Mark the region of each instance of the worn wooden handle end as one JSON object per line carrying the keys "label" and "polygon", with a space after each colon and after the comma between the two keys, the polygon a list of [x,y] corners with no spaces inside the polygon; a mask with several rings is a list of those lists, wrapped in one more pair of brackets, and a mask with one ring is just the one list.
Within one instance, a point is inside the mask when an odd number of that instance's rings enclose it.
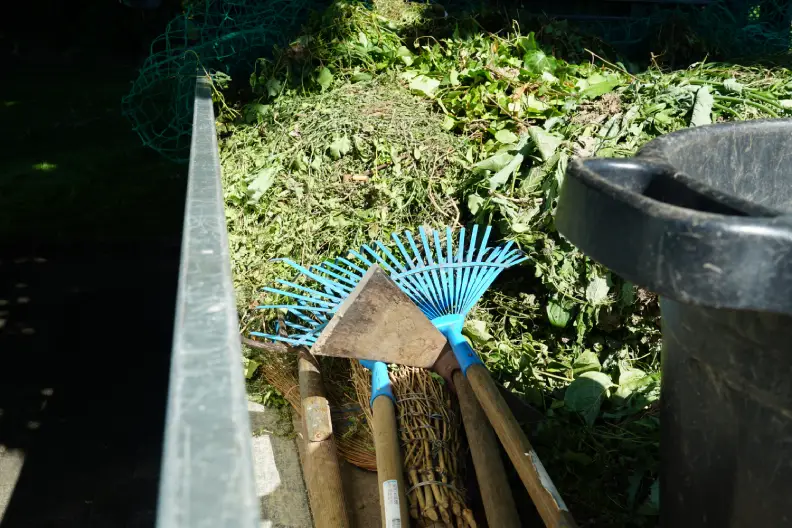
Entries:
{"label": "worn wooden handle end", "polygon": [[467,378],[480,404],[518,473],[546,526],[553,528],[572,528],[577,526],[563,501],[529,441],[498,389],[488,370],[482,365],[476,364],[469,367],[466,373]]}

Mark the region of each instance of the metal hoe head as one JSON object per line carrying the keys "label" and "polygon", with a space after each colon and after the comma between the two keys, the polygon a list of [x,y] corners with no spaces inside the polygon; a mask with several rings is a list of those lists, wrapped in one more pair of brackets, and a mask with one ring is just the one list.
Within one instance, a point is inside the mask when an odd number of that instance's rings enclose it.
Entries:
{"label": "metal hoe head", "polygon": [[379,266],[373,265],[362,278],[358,285],[343,302],[311,348],[314,354],[395,363],[422,368],[432,368],[446,345],[446,339],[409,298]]}

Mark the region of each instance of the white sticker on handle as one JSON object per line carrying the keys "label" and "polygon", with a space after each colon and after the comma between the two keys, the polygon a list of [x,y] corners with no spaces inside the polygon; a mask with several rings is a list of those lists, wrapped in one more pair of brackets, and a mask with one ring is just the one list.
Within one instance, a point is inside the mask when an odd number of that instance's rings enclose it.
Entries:
{"label": "white sticker on handle", "polygon": [[398,484],[397,480],[389,480],[383,482],[383,499],[385,519],[385,524],[386,528],[402,528],[402,520],[400,514],[400,509],[398,488]]}

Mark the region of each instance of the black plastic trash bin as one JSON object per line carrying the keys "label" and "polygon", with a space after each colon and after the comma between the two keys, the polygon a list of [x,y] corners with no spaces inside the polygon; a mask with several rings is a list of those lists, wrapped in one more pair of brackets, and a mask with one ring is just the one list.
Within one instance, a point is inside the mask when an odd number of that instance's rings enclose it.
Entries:
{"label": "black plastic trash bin", "polygon": [[661,418],[661,524],[665,527],[792,527],[792,120],[766,120],[686,129],[651,141],[635,158],[575,160],[568,168],[555,215],[558,230],[585,253],[621,276],[660,294],[663,331]]}

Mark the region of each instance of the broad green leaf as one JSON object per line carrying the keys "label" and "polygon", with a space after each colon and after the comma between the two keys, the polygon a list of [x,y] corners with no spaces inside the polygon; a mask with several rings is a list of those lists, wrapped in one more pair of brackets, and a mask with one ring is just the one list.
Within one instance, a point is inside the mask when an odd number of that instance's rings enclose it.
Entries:
{"label": "broad green leaf", "polygon": [[586,289],[585,295],[588,302],[594,305],[598,305],[605,304],[608,298],[609,287],[606,279],[599,277],[593,277],[589,283]]}
{"label": "broad green leaf", "polygon": [[607,396],[608,391],[612,385],[610,377],[606,373],[592,371],[583,373],[578,377],[567,387],[564,398],[565,406],[569,410],[581,413],[588,425],[592,425],[598,416],[601,405],[603,401]]}
{"label": "broad green leaf", "polygon": [[582,353],[574,360],[572,365],[573,369],[573,373],[576,377],[586,372],[595,371],[601,371],[601,365],[598,356],[594,351],[587,350]]}
{"label": "broad green leaf", "polygon": [[251,194],[251,201],[258,202],[267,190],[271,187],[275,180],[278,169],[273,167],[268,167],[259,171],[249,184],[248,186],[248,190]]}
{"label": "broad green leaf", "polygon": [[534,74],[538,75],[544,72],[553,72],[555,69],[555,59],[546,55],[543,51],[536,49],[526,53],[523,58],[523,62],[525,69]]}
{"label": "broad green leaf", "polygon": [[531,138],[540,154],[541,160],[546,161],[551,158],[563,141],[563,140],[546,131],[540,127],[535,126],[531,126],[528,131]]}
{"label": "broad green leaf", "polygon": [[397,51],[396,54],[403,62],[407,66],[411,66],[414,61],[414,56],[410,50],[405,46],[400,46]]}
{"label": "broad green leaf", "polygon": [[554,326],[564,328],[571,318],[572,313],[555,300],[550,300],[547,305],[546,310],[550,323]]}
{"label": "broad green leaf", "polygon": [[509,163],[495,174],[489,179],[489,188],[491,191],[496,189],[507,182],[512,174],[519,168],[522,163],[524,158],[523,154],[517,153]]}
{"label": "broad green leaf", "polygon": [[581,91],[580,96],[584,98],[594,99],[612,91],[623,83],[617,78],[610,78],[594,83],[589,82],[587,87]]}
{"label": "broad green leaf", "polygon": [[433,97],[436,90],[440,85],[440,81],[423,75],[418,75],[410,81],[409,86],[410,90],[431,98]]}
{"label": "broad green leaf", "polygon": [[467,199],[467,204],[471,214],[475,215],[479,211],[481,207],[484,203],[485,199],[480,196],[475,194],[470,194]]}
{"label": "broad green leaf", "polygon": [[449,73],[449,81],[452,86],[459,86],[460,84],[459,77],[459,73],[456,69],[452,69]]}
{"label": "broad green leaf", "polygon": [[538,46],[536,42],[535,37],[533,31],[526,36],[519,37],[516,41],[516,44],[520,51],[524,54],[538,49]]}
{"label": "broad green leaf", "polygon": [[691,126],[700,126],[710,124],[712,123],[712,110],[714,102],[714,99],[709,90],[709,87],[705,85],[701,87],[697,90],[690,123]]}
{"label": "broad green leaf", "polygon": [[317,78],[317,82],[321,87],[323,91],[328,89],[332,85],[334,77],[331,71],[326,67],[320,68]]}
{"label": "broad green leaf", "polygon": [[270,97],[274,97],[278,95],[282,89],[282,85],[281,81],[275,78],[271,78],[267,80],[266,86],[267,90]]}
{"label": "broad green leaf", "polygon": [[623,399],[627,399],[634,391],[651,383],[654,381],[654,377],[649,376],[642,370],[630,367],[626,367],[621,369],[618,388],[614,394],[614,396]]}
{"label": "broad green leaf", "polygon": [[499,171],[509,164],[513,159],[515,155],[506,151],[502,151],[481,161],[480,161],[473,166],[474,171],[488,171],[495,172]]}
{"label": "broad green leaf", "polygon": [[532,93],[527,96],[525,103],[525,107],[527,110],[539,113],[549,110],[550,106],[535,97],[533,93]]}
{"label": "broad green leaf", "polygon": [[444,130],[449,131],[453,130],[456,126],[457,122],[453,117],[446,115],[443,120],[442,127]]}
{"label": "broad green leaf", "polygon": [[502,129],[495,134],[495,139],[499,142],[503,144],[510,144],[514,143],[518,141],[518,136],[509,130],[507,129]]}
{"label": "broad green leaf", "polygon": [[353,82],[362,82],[371,80],[373,78],[372,74],[371,74],[367,72],[358,72],[351,75],[350,80]]}
{"label": "broad green leaf", "polygon": [[351,151],[352,147],[352,143],[348,137],[344,136],[345,137],[338,138],[333,141],[328,148],[328,153],[332,159],[337,160],[339,159]]}
{"label": "broad green leaf", "polygon": [[734,93],[741,94],[744,87],[742,83],[733,78],[729,78],[724,81],[723,84],[727,91]]}
{"label": "broad green leaf", "polygon": [[475,343],[483,344],[493,339],[493,337],[487,330],[487,326],[485,322],[480,320],[470,320],[465,322],[465,332],[471,339]]}
{"label": "broad green leaf", "polygon": [[252,359],[247,358],[243,358],[245,361],[244,369],[245,367],[245,378],[248,379],[252,378],[252,377],[260,365],[261,364]]}

